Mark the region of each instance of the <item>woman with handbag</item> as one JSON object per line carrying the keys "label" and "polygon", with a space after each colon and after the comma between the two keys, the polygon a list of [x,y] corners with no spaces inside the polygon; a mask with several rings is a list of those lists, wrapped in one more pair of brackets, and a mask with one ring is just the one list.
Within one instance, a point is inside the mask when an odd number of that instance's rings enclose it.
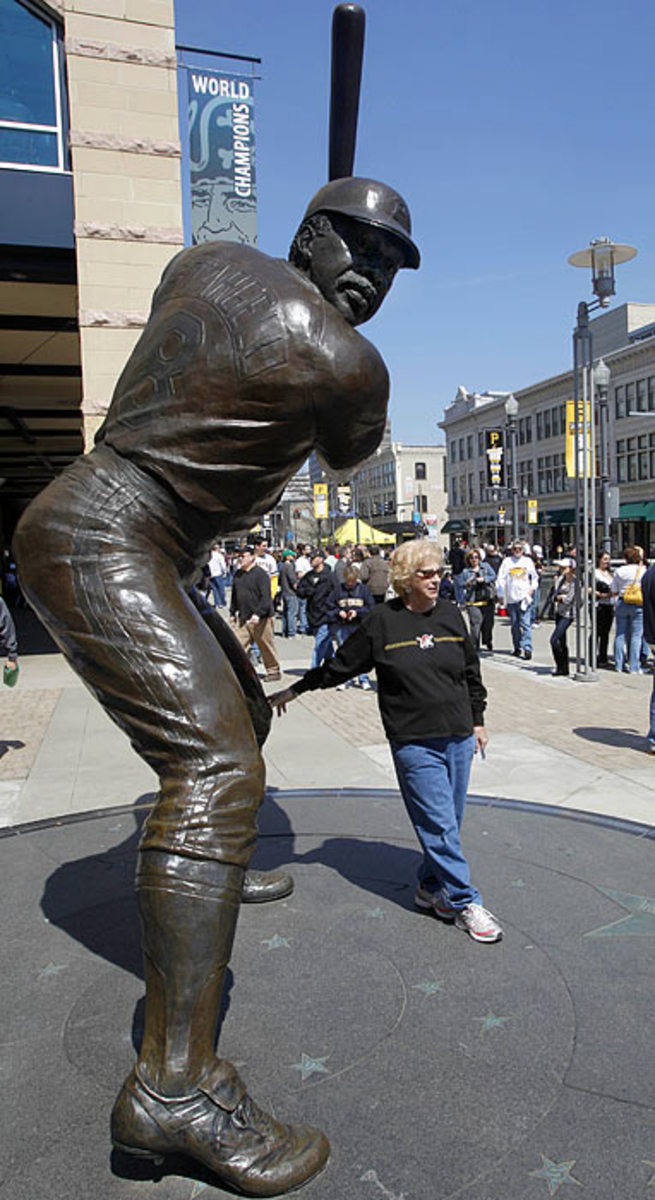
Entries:
{"label": "woman with handbag", "polygon": [[569,676],[569,655],[567,641],[567,632],[572,622],[575,605],[575,561],[571,558],[565,558],[559,562],[560,573],[556,579],[552,594],[552,600],[556,625],[550,639],[550,643],[555,665],[554,676]]}
{"label": "woman with handbag", "polygon": [[[641,557],[640,547],[628,546],[624,552],[625,564],[616,569],[611,586],[611,593],[617,596],[614,650],[615,670],[620,672],[626,670],[630,673],[641,674],[640,657],[643,630],[643,600],[641,588],[641,580],[645,572]],[[625,668],[626,644],[628,648],[628,668]]]}
{"label": "woman with handbag", "polygon": [[496,573],[487,561],[482,561],[478,549],[470,549],[466,556],[466,567],[462,574],[461,579],[464,590],[471,637],[479,653],[481,640],[488,651],[493,650],[493,629],[495,610],[495,585]]}
{"label": "woman with handbag", "polygon": [[602,667],[608,667],[608,645],[610,632],[614,617],[614,611],[615,597],[612,593],[611,587],[614,576],[611,566],[610,554],[602,549],[597,556],[595,576],[596,620],[597,642],[597,666]]}

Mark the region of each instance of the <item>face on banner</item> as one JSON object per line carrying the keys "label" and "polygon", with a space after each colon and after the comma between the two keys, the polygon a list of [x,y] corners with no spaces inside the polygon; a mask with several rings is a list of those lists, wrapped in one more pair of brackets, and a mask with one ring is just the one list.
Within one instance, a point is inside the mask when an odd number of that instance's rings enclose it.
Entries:
{"label": "face on banner", "polygon": [[189,141],[192,214],[192,239],[194,244],[221,240],[256,245],[257,237],[253,79],[191,68],[186,68],[189,99]]}

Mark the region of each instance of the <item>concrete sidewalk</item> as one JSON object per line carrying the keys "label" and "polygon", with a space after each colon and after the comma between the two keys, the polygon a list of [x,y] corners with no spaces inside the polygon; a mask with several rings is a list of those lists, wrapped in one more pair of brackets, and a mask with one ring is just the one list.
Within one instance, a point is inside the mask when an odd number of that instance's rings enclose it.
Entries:
{"label": "concrete sidewalk", "polygon": [[[491,738],[486,761],[475,760],[470,790],[479,795],[547,804],[652,824],[655,816],[655,758],[647,756],[645,737],[652,677],[601,672],[598,683],[580,683],[550,676],[549,623],[535,630],[535,655],[529,664],[511,658],[508,624],[501,620],[496,625],[496,651],[482,661],[483,676],[489,693],[487,720]],[[111,723],[58,653],[23,654],[18,687],[0,691],[0,748],[0,826],[9,826],[134,802],[156,788],[156,778],[131,749],[124,735]],[[376,694],[353,687],[344,692],[326,691],[304,695],[274,725],[265,750],[268,786],[283,789],[386,787],[395,785],[391,759],[378,714]],[[296,678],[310,665],[312,638],[302,636],[292,640],[276,639],[287,683]],[[37,634],[31,614],[18,614],[24,630],[23,643],[35,642]]]}

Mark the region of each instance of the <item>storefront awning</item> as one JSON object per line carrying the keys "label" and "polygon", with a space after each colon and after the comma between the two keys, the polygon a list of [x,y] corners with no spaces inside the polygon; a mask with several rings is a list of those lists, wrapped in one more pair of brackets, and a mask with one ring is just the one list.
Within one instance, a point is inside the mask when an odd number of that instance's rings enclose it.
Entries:
{"label": "storefront awning", "polygon": [[620,505],[619,520],[640,520],[655,521],[655,502],[641,501],[639,502],[628,502]]}
{"label": "storefront awning", "polygon": [[568,508],[557,510],[549,510],[542,515],[548,518],[549,523],[554,526],[561,525],[571,525],[575,523],[575,508]]}
{"label": "storefront awning", "polygon": [[442,534],[453,533],[468,533],[469,529],[469,521],[462,519],[449,519],[443,526],[440,531]]}

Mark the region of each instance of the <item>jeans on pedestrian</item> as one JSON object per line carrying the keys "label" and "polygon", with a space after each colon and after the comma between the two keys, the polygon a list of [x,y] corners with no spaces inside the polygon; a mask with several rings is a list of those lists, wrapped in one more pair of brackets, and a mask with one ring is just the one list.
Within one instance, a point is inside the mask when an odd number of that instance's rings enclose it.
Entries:
{"label": "jeans on pedestrian", "polygon": [[[650,693],[650,717],[648,729],[648,739],[651,746],[655,749],[655,671],[653,677],[653,689]],[[650,649],[653,650],[653,654],[655,654],[655,646],[651,646]]]}
{"label": "jeans on pedestrian", "polygon": [[643,630],[643,610],[641,606],[628,604],[619,597],[616,605],[614,653],[616,671],[623,671],[627,651],[630,673],[637,673],[640,668],[640,655]]}
{"label": "jeans on pedestrian", "polygon": [[211,576],[209,582],[213,594],[216,607],[225,607],[226,603],[225,580],[223,576]]}
{"label": "jeans on pedestrian", "polygon": [[558,616],[556,619],[556,625],[550,639],[550,643],[558,674],[569,674],[569,655],[567,643],[567,632],[573,620],[572,616]]}
{"label": "jeans on pedestrian", "polygon": [[307,597],[299,598],[298,615],[298,631],[302,634],[307,634],[309,630],[307,618]]}
{"label": "jeans on pedestrian", "polygon": [[[341,646],[354,631],[355,625],[345,626],[338,626],[336,630],[336,636],[338,645]],[[368,674],[364,673],[358,676],[358,681],[360,685],[366,684],[370,684]]]}
{"label": "jeans on pedestrian", "polygon": [[334,656],[334,651],[331,626],[326,623],[320,625],[315,631],[314,635],[315,639],[311,662],[311,670],[321,665],[323,661],[330,659]]}
{"label": "jeans on pedestrian", "polygon": [[480,893],[472,886],[469,867],[461,848],[460,833],[475,743],[474,735],[464,737],[430,738],[411,743],[390,743],[400,790],[424,854],[418,873],[419,884],[429,891],[442,893],[448,904],[459,911],[471,903],[481,903]]}
{"label": "jeans on pedestrian", "polygon": [[297,619],[299,607],[299,598],[294,592],[283,596],[282,632],[284,637],[295,637],[297,633]]}
{"label": "jeans on pedestrian", "polygon": [[524,611],[520,602],[508,603],[507,608],[510,621],[512,641],[514,651],[532,651],[532,627],[530,606]]}

